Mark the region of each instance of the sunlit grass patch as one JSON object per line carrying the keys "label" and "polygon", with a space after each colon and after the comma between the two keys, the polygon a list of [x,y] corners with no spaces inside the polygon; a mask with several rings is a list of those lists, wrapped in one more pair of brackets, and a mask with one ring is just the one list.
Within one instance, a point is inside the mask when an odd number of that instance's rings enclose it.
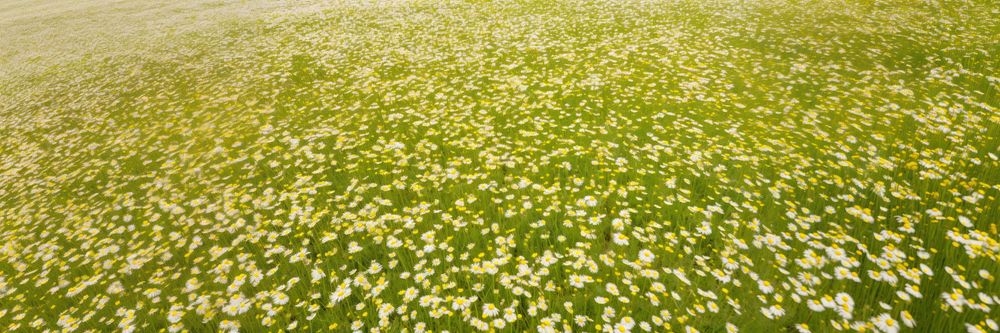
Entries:
{"label": "sunlit grass patch", "polygon": [[[0,6],[0,45],[17,45],[17,50],[0,50],[0,323],[8,331],[462,331],[897,332],[998,331],[995,308],[1000,301],[998,219],[1000,122],[997,67],[999,12],[986,2],[398,1],[254,4],[187,1],[168,6],[133,2],[104,11],[57,3],[34,15]],[[136,22],[152,22],[124,33],[120,28]]]}

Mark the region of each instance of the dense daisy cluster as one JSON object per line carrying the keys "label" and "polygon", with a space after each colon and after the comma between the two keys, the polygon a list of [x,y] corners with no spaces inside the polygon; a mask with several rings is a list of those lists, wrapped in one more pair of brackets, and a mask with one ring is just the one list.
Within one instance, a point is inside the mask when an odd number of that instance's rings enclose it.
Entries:
{"label": "dense daisy cluster", "polygon": [[[160,40],[138,52],[97,50],[40,71],[15,71],[24,56],[0,58],[8,74],[0,78],[0,330],[13,332],[282,331],[425,332],[1000,332],[1000,147],[1000,9],[990,2],[896,1],[700,1],[677,0],[407,1],[341,1],[236,20],[211,16],[220,23]],[[155,15],[185,15],[181,8]]]}

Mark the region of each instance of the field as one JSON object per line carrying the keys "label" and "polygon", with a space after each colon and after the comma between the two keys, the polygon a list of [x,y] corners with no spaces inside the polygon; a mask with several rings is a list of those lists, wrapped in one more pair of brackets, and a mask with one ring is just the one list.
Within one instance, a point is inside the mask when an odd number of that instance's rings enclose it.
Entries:
{"label": "field", "polygon": [[530,0],[482,1],[122,1],[12,0],[0,4],[0,332],[255,332],[264,331],[449,332],[1000,332],[1000,132],[1000,4],[994,1]]}

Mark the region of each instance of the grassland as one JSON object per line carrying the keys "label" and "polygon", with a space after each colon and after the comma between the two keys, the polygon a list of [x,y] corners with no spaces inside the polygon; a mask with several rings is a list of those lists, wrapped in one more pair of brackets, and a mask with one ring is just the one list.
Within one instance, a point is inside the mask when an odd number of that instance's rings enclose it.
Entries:
{"label": "grassland", "polygon": [[15,1],[0,4],[0,330],[15,332],[189,331],[537,332],[997,332],[1000,301],[1000,111],[1000,5],[993,1],[713,1],[661,0],[244,2],[240,1]]}

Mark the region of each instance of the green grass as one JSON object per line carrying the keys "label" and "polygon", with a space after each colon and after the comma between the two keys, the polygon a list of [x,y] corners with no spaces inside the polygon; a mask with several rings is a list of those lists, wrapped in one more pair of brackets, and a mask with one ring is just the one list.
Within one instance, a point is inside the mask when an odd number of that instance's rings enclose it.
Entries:
{"label": "green grass", "polygon": [[[362,331],[473,331],[477,319],[496,331],[604,331],[627,327],[633,331],[778,332],[855,330],[933,332],[996,331],[999,285],[1000,88],[1000,12],[992,1],[403,1],[258,4],[188,0],[167,5],[139,1],[88,6],[59,2],[0,6],[0,46],[0,83],[0,327],[7,331],[225,331],[232,322],[242,331],[347,331],[363,323]],[[855,303],[848,313],[811,310],[807,302],[847,294]],[[336,302],[331,299],[344,284],[352,284],[350,296]],[[856,280],[836,278],[838,266],[858,275]],[[578,289],[572,279],[585,276],[592,280]],[[495,304],[500,314],[485,315],[485,304]],[[459,298],[472,304],[465,310],[452,307]],[[870,274],[889,273],[895,281],[878,280]],[[783,311],[775,316],[761,311],[774,305]],[[965,299],[948,305],[950,293]]]}

